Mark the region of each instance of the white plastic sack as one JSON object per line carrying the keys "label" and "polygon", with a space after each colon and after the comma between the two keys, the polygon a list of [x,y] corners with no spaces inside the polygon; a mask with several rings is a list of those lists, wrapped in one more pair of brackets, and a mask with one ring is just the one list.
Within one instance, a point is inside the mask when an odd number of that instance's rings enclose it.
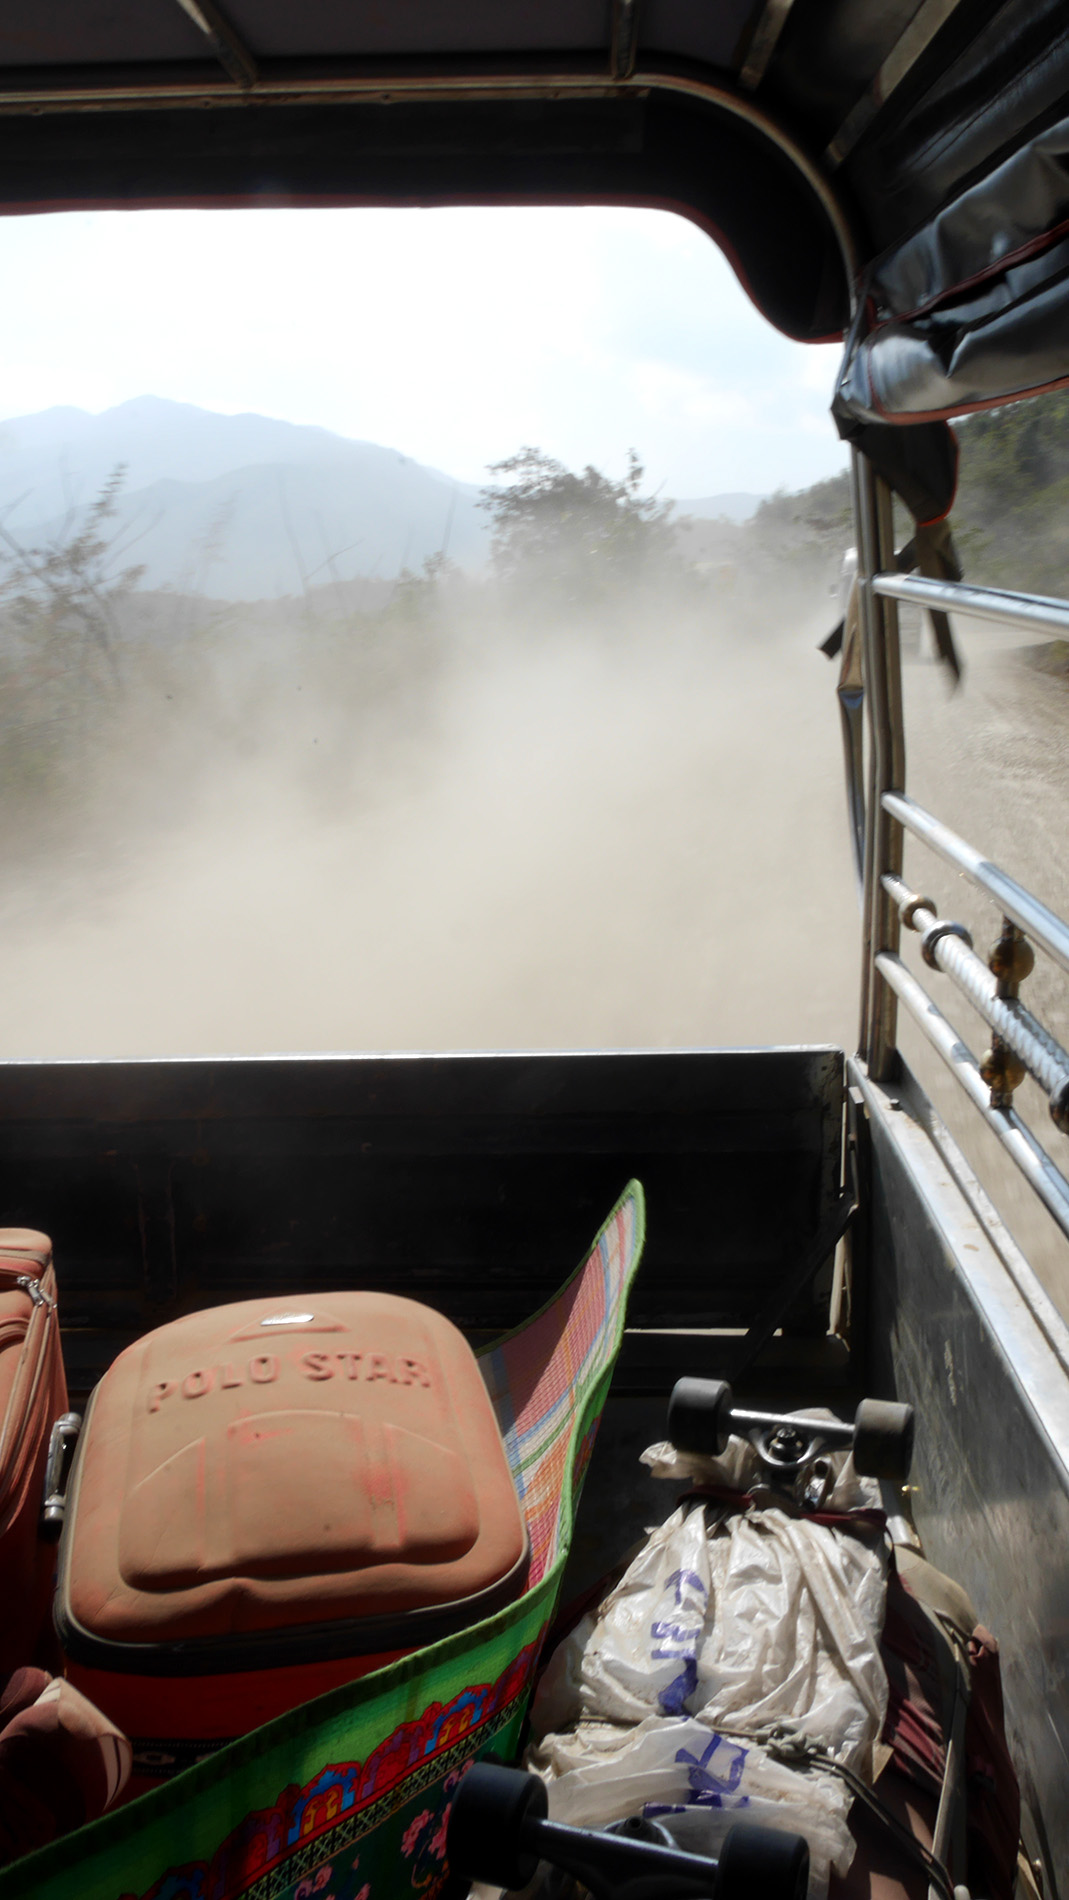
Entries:
{"label": "white plastic sack", "polygon": [[716,1858],[726,1832],[739,1821],[803,1833],[809,1842],[811,1858],[810,1900],[824,1900],[831,1864],[841,1872],[848,1868],[854,1845],[844,1822],[850,1799],[838,1777],[818,1769],[802,1774],[774,1760],[763,1747],[719,1733],[698,1719],[650,1717],[637,1726],[584,1721],[565,1734],[550,1734],[528,1752],[526,1765],[547,1780],[550,1818],[575,1826],[601,1827],[639,1812],[662,1823],[685,1850]]}
{"label": "white plastic sack", "polygon": [[790,1517],[778,1508],[723,1514],[701,1503],[681,1506],[652,1536],[595,1617],[587,1616],[553,1655],[538,1689],[531,1716],[537,1734],[564,1729],[587,1717],[638,1724],[649,1715],[698,1715],[719,1729],[751,1736],[775,1723],[794,1722],[837,1759],[865,1775],[886,1713],[887,1684],[878,1648],[886,1589],[886,1556],[882,1539]]}
{"label": "white plastic sack", "polygon": [[[832,1771],[793,1769],[770,1757],[761,1731],[791,1723],[836,1760],[871,1780],[873,1751],[887,1712],[887,1683],[878,1647],[884,1612],[887,1558],[883,1536],[876,1531],[823,1525],[775,1506],[740,1512],[709,1503],[685,1503],[654,1533],[599,1611],[585,1618],[552,1656],[535,1698],[531,1720],[537,1740],[528,1761],[549,1783],[551,1817],[593,1827],[650,1808],[684,1846],[713,1854],[733,1816],[804,1832],[811,1844],[813,1900],[825,1890],[829,1865],[845,1873],[854,1849],[845,1821],[853,1797]],[[752,1448],[735,1439],[722,1460],[683,1460],[667,1445],[645,1456],[658,1475],[696,1477],[737,1486],[750,1483]],[[848,1461],[841,1461],[829,1504],[840,1510],[874,1502]]]}

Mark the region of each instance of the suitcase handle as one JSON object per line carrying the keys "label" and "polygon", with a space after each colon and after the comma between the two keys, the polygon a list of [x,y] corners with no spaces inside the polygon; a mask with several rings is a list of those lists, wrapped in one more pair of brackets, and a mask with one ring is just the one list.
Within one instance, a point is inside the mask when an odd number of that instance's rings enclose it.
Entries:
{"label": "suitcase handle", "polygon": [[56,1420],[51,1429],[45,1475],[41,1525],[42,1535],[49,1541],[57,1540],[62,1530],[66,1504],[66,1486],[74,1450],[82,1425],[82,1415],[68,1411]]}

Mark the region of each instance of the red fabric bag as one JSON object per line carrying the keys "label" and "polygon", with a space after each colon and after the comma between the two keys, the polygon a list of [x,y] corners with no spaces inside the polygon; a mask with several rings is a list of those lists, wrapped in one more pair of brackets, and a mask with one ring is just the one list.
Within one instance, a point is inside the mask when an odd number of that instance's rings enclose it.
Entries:
{"label": "red fabric bag", "polygon": [[5,1864],[100,1816],[117,1798],[130,1772],[130,1747],[125,1738],[66,1681],[54,1679],[41,1669],[24,1666],[0,1683],[0,1866]]}
{"label": "red fabric bag", "polygon": [[[930,1611],[933,1607],[954,1624],[968,1657],[968,1702],[965,1724],[962,1798],[965,1805],[965,1869],[953,1868],[953,1877],[987,1900],[1011,1900],[1015,1889],[1020,1810],[1018,1785],[1005,1738],[997,1642],[975,1619],[975,1613],[958,1586],[910,1554],[898,1552],[907,1574],[891,1566],[881,1652],[888,1674],[889,1704],[882,1740],[891,1750],[891,1758],[874,1789],[882,1804],[929,1849],[945,1771],[949,1724],[948,1677],[955,1667],[952,1647]],[[929,1878],[860,1802],[854,1804],[850,1824],[859,1848],[847,1877],[832,1879],[828,1900],[928,1900]]]}
{"label": "red fabric bag", "polygon": [[4,1611],[0,1624],[0,1677],[40,1657],[42,1642],[47,1650],[52,1636],[49,1619],[56,1550],[41,1534],[44,1484],[52,1426],[67,1408],[67,1392],[60,1346],[51,1242],[43,1233],[21,1229],[0,1229],[0,1566]]}

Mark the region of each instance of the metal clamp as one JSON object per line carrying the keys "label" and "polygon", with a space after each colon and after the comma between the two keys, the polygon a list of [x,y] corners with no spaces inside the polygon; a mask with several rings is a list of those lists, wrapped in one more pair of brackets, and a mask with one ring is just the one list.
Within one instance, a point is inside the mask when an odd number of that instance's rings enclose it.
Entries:
{"label": "metal clamp", "polygon": [[936,905],[933,899],[925,895],[915,893],[904,900],[900,907],[900,915],[903,926],[912,930],[919,927],[915,921],[918,911],[925,910],[936,915]]}
{"label": "metal clamp", "polygon": [[933,969],[939,968],[935,953],[936,946],[941,939],[950,936],[958,938],[970,949],[974,946],[971,934],[965,926],[957,922],[937,918],[934,924],[924,932],[921,941],[921,951],[925,962]]}
{"label": "metal clamp", "polygon": [[68,1412],[60,1416],[53,1425],[50,1436],[45,1476],[41,1524],[41,1534],[49,1541],[58,1540],[64,1522],[66,1502],[66,1488],[74,1451],[82,1425],[82,1414]]}

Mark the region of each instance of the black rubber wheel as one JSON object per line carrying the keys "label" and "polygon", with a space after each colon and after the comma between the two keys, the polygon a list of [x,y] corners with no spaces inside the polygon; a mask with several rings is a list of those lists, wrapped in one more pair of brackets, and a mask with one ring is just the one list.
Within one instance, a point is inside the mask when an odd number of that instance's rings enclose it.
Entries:
{"label": "black rubber wheel", "polygon": [[734,1402],[732,1388],[727,1382],[688,1377],[676,1382],[668,1407],[668,1433],[671,1443],[680,1451],[693,1454],[718,1455],[726,1449],[731,1432],[731,1413]]}
{"label": "black rubber wheel", "polygon": [[914,1439],[914,1412],[911,1406],[888,1401],[865,1399],[857,1407],[854,1424],[853,1456],[855,1468],[860,1475],[902,1481],[909,1475]]}
{"label": "black rubber wheel", "polygon": [[714,1900],[806,1900],[809,1876],[809,1848],[804,1838],[797,1834],[753,1825],[735,1825],[726,1836],[720,1850]]}
{"label": "black rubber wheel", "polygon": [[523,1824],[530,1819],[545,1819],[549,1807],[546,1786],[538,1776],[488,1762],[477,1762],[463,1778],[453,1800],[448,1823],[446,1853],[451,1870],[471,1880],[479,1880],[511,1890],[522,1889],[534,1878],[540,1856],[522,1845]]}

